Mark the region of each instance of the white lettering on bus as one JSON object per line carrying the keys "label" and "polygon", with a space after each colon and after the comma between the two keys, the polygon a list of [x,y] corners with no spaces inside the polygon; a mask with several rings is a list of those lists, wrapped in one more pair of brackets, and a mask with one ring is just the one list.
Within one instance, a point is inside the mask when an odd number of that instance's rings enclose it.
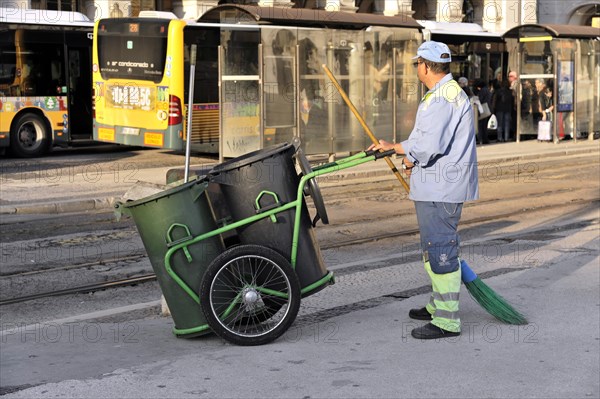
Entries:
{"label": "white lettering on bus", "polygon": [[118,66],[133,67],[144,68],[148,68],[149,66],[149,64],[145,62],[132,62],[128,61],[126,62],[120,61],[119,63],[118,61]]}
{"label": "white lettering on bus", "polygon": [[151,104],[151,89],[146,87],[140,87],[132,85],[133,86],[112,86],[111,89],[112,102],[116,105],[127,107],[128,106],[135,106],[149,111]]}

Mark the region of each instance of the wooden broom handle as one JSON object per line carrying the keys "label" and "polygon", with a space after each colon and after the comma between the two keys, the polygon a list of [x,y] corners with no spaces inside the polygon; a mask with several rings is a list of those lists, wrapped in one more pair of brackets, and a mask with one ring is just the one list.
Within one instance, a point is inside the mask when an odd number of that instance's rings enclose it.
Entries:
{"label": "wooden broom handle", "polygon": [[[374,135],[366,123],[364,119],[360,114],[347,95],[333,74],[325,64],[322,64],[323,69],[340,94],[343,99],[359,122],[371,140],[373,144],[378,145],[379,141]],[[410,192],[410,188],[408,184],[395,166],[393,162],[389,157],[385,157],[384,159],[392,171],[408,194]]]}

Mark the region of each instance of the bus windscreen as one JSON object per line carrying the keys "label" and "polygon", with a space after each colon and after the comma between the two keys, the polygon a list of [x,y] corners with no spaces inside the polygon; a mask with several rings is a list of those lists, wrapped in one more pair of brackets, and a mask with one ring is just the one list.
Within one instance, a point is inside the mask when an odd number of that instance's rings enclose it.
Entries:
{"label": "bus windscreen", "polygon": [[123,24],[121,20],[114,21],[105,20],[100,23],[98,29],[98,56],[100,73],[104,79],[131,79],[151,81],[157,83],[162,80],[165,66],[167,45],[168,25],[170,21],[149,19],[142,22],[138,20]]}

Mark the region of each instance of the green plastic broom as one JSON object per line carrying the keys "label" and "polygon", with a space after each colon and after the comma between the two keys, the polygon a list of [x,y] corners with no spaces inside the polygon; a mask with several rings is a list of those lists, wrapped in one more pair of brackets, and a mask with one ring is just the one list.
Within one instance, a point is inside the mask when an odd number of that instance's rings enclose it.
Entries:
{"label": "green plastic broom", "polygon": [[504,323],[515,325],[522,325],[528,323],[524,315],[519,312],[502,297],[493,290],[478,277],[476,273],[472,270],[464,260],[461,260],[461,278],[472,298],[492,316]]}

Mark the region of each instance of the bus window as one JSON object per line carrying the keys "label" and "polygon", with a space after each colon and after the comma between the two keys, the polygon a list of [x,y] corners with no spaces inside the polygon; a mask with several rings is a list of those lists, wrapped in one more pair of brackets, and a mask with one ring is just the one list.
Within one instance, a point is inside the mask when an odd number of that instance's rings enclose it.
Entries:
{"label": "bus window", "polygon": [[58,94],[59,92],[61,78],[54,79],[52,72],[52,63],[60,63],[63,56],[63,52],[62,48],[52,46],[42,43],[37,44],[31,43],[26,48],[22,60],[22,75],[21,92],[24,95],[51,96]]}
{"label": "bus window", "polygon": [[[9,85],[13,83],[15,78],[16,72],[16,53],[14,45],[2,45],[0,48],[0,86]],[[5,96],[9,93],[4,93]]]}
{"label": "bus window", "polygon": [[149,21],[144,24],[136,23],[123,23],[120,19],[117,25],[114,21],[106,20],[98,27],[98,57],[100,72],[103,79],[136,79],[150,81],[157,83],[162,80],[165,67],[167,44],[168,21]]}

